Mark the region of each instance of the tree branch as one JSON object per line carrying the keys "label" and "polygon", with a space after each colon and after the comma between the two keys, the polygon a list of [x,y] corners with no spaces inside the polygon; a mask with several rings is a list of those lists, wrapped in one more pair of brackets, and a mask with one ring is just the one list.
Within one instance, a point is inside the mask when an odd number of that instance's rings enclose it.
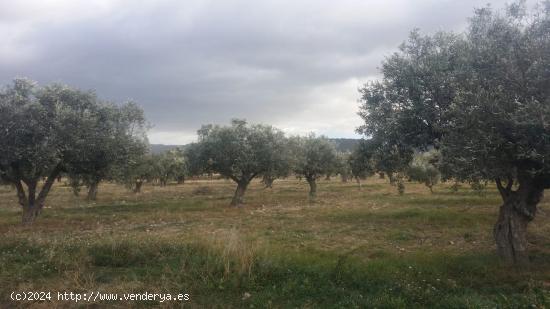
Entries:
{"label": "tree branch", "polygon": [[511,182],[510,180],[506,188],[502,185],[501,179],[498,176],[495,180],[496,185],[498,189],[503,200],[506,200],[508,197],[510,193],[510,191],[511,185],[510,187]]}
{"label": "tree branch", "polygon": [[236,176],[232,175],[228,175],[228,177],[237,183],[241,182],[240,181]]}
{"label": "tree branch", "polygon": [[513,184],[513,178],[510,176],[508,176],[508,182],[506,188],[507,192],[511,192],[511,191]]}
{"label": "tree branch", "polygon": [[55,180],[61,171],[63,169],[59,163],[52,171],[50,174],[47,178],[37,198],[38,207],[41,208],[43,207],[45,199],[51,188]]}
{"label": "tree branch", "polygon": [[28,200],[26,196],[25,191],[21,182],[19,181],[11,181],[14,185],[16,187],[19,203],[22,207],[26,207],[28,204]]}

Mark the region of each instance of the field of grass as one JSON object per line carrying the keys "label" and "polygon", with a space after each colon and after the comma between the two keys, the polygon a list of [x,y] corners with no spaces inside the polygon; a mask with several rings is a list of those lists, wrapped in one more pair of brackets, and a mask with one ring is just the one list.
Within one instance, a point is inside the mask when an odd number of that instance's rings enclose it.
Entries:
{"label": "field of grass", "polygon": [[[232,182],[223,180],[197,180],[165,187],[144,186],[143,193],[135,195],[115,184],[102,184],[96,203],[87,203],[83,197],[74,197],[69,187],[57,183],[47,201],[47,207],[31,227],[22,226],[14,191],[9,186],[0,188],[0,307],[65,308],[140,307],[187,308],[379,308],[516,308],[520,307],[545,308],[550,306],[550,200],[541,202],[541,211],[529,228],[531,265],[518,269],[499,263],[494,253],[492,230],[500,199],[494,188],[489,188],[485,195],[479,195],[465,186],[457,192],[451,192],[446,184],[436,186],[434,195],[422,185],[409,183],[405,195],[399,196],[394,188],[381,179],[371,178],[359,189],[355,183],[343,183],[336,179],[319,182],[318,202],[310,204],[307,199],[307,184],[294,179],[276,181],[273,189],[264,189],[258,181],[249,187],[246,197],[246,205],[241,208],[227,208],[235,187]],[[184,302],[133,301],[59,302],[14,302],[9,299],[12,291],[50,291],[124,293],[188,293],[191,300]]]}

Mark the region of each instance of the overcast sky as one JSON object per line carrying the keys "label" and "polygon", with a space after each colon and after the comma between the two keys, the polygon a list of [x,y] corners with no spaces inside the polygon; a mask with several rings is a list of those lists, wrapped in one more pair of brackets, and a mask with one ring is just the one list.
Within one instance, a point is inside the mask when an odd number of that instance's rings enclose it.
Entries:
{"label": "overcast sky", "polygon": [[[292,134],[302,134],[312,131],[332,137],[356,137],[354,129],[362,123],[357,113],[359,96],[357,89],[368,80],[377,78],[380,62],[406,38],[411,29],[418,28],[424,33],[432,33],[438,30],[463,30],[474,7],[482,7],[489,1],[457,0],[339,0],[195,1],[191,0],[141,1],[11,0],[0,0],[0,84],[5,85],[15,77],[28,77],[42,83],[61,82],[83,89],[94,89],[102,99],[120,102],[131,99],[141,105],[153,127],[149,134],[151,143],[180,144],[192,141],[201,123],[228,123],[231,118],[245,118],[250,121],[272,124]],[[505,1],[490,1],[493,7],[502,7]]]}

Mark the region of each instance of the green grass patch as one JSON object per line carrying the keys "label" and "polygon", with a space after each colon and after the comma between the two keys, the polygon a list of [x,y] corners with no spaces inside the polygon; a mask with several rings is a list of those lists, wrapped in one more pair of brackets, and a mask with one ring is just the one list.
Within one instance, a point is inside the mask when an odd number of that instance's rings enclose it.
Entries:
{"label": "green grass patch", "polygon": [[[318,252],[254,253],[248,256],[238,247],[233,247],[165,241],[156,241],[152,239],[112,239],[88,244],[88,240],[65,245],[29,243],[16,241],[2,245],[0,257],[3,267],[3,277],[8,273],[14,280],[32,282],[58,273],[62,276],[73,271],[94,274],[93,284],[98,288],[106,284],[115,284],[121,280],[140,282],[136,291],[157,286],[191,292],[195,304],[208,306],[261,307],[270,304],[275,307],[309,307],[324,308],[347,307],[423,308],[427,307],[464,308],[495,307],[511,308],[528,304],[540,307],[549,306],[550,294],[543,288],[541,279],[531,272],[514,270],[495,262],[497,258],[493,255],[468,253],[463,255],[427,254],[394,255],[381,252],[369,252],[368,247],[339,254]],[[244,292],[250,294],[249,298],[243,299]],[[81,263],[70,262],[77,258]]]}

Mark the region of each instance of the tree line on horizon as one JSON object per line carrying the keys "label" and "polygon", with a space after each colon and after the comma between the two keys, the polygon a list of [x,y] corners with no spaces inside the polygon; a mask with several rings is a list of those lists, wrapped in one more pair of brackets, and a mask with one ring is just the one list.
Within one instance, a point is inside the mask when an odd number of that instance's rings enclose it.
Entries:
{"label": "tree line on horizon", "polygon": [[431,190],[439,180],[471,184],[475,188],[494,181],[503,200],[493,232],[499,256],[512,263],[522,264],[528,261],[527,246],[527,225],[535,218],[544,190],[550,186],[550,1],[540,2],[536,10],[528,12],[524,0],[507,5],[506,11],[496,11],[489,7],[476,9],[464,33],[438,32],[432,35],[422,35],[415,29],[397,51],[383,61],[381,67],[382,79],[365,84],[360,90],[360,116],[365,123],[356,130],[365,136],[353,152],[343,158],[326,138],[313,135],[302,137],[287,137],[279,130],[271,126],[234,119],[230,126],[205,125],[198,130],[198,141],[185,149],[154,155],[148,154],[147,124],[142,110],[132,102],[119,105],[102,101],[93,93],[58,84],[41,87],[29,80],[17,79],[0,92],[0,179],[15,187],[25,223],[31,223],[41,211],[55,179],[66,174],[77,192],[82,185],[88,187],[89,195],[94,199],[100,180],[122,181],[138,193],[143,183],[155,178],[162,186],[172,179],[183,182],[186,176],[216,173],[235,182],[237,187],[231,205],[241,205],[247,188],[253,179],[260,178],[269,187],[275,179],[295,174],[309,182],[311,200],[315,200],[316,182],[320,177],[337,173],[359,179],[382,172],[401,194],[408,179],[422,182]]}
{"label": "tree line on horizon", "polygon": [[217,174],[238,184],[231,205],[242,206],[247,187],[253,179],[260,178],[267,188],[271,188],[276,179],[295,175],[309,184],[309,196],[311,201],[315,201],[317,190],[317,179],[340,174],[344,180],[355,178],[358,182],[373,173],[370,162],[361,160],[362,151],[351,154],[338,152],[334,143],[324,136],[309,135],[288,137],[280,130],[272,126],[259,124],[248,124],[245,120],[233,119],[230,126],[204,125],[198,131],[198,142],[186,145],[185,149],[177,148],[160,153],[151,153],[146,134],[148,126],[141,108],[131,102],[120,105],[102,101],[92,92],[82,91],[65,85],[53,84],[41,88],[36,82],[26,79],[16,79],[0,93],[0,109],[6,134],[1,141],[5,151],[0,162],[0,176],[3,182],[10,184],[16,189],[19,203],[23,210],[22,219],[23,223],[32,223],[44,207],[46,198],[55,180],[65,176],[75,195],[80,193],[82,187],[87,188],[87,200],[96,201],[100,182],[106,181],[122,183],[135,193],[139,193],[144,183],[154,183],[164,187],[171,181],[184,182],[187,177]]}

